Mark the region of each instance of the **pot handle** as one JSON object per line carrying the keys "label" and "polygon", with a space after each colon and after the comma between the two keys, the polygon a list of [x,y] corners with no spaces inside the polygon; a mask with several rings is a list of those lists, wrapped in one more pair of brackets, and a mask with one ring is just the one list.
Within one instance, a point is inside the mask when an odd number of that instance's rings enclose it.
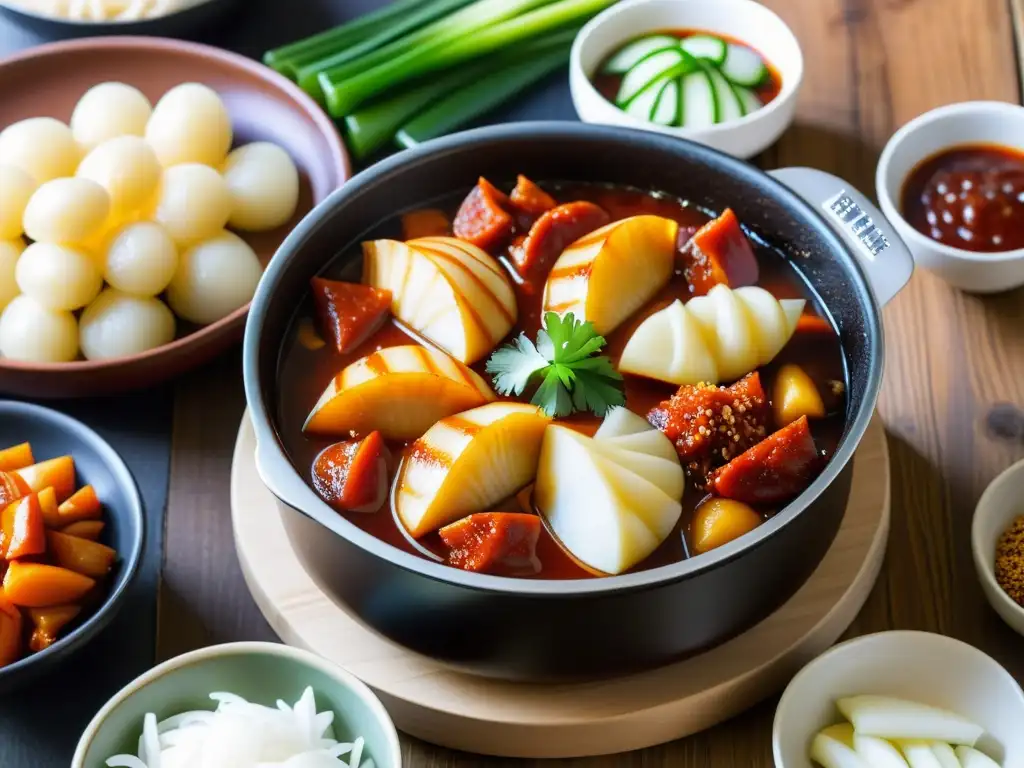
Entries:
{"label": "pot handle", "polygon": [[845,240],[862,265],[876,298],[881,305],[888,303],[910,279],[914,268],[913,258],[900,237],[885,217],[864,195],[840,178],[826,172],[810,168],[794,167],[769,171],[770,175],[790,188],[819,211],[836,232]]}

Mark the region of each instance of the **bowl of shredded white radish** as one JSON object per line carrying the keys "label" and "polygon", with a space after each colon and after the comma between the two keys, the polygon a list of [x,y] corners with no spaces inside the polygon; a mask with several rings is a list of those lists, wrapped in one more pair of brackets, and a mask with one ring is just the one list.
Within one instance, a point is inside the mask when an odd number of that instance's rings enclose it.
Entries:
{"label": "bowl of shredded white radish", "polygon": [[367,687],[343,670],[309,652],[271,643],[234,643],[202,649],[165,662],[129,684],[104,706],[85,730],[72,761],[72,768],[400,768],[401,756],[397,733],[381,703]]}
{"label": "bowl of shredded white radish", "polygon": [[48,37],[59,38],[101,34],[148,34],[174,36],[186,36],[192,32],[207,32],[211,24],[219,19],[234,0],[0,0],[0,8],[22,25]]}

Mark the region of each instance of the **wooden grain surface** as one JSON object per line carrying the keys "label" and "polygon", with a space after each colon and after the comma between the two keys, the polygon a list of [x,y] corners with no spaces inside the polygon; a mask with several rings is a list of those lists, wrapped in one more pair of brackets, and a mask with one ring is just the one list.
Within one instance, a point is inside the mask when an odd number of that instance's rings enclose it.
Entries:
{"label": "wooden grain surface", "polygon": [[[991,408],[1000,403],[1024,404],[1024,290],[984,299],[956,293],[939,280],[921,271],[886,310],[887,368],[880,409],[888,429],[893,473],[891,539],[883,575],[850,634],[896,628],[935,630],[971,642],[991,654],[1024,682],[1024,657],[1019,653],[1020,641],[985,604],[974,575],[968,535],[973,506],[988,480],[1024,454],[1023,443],[995,437],[986,425]],[[810,165],[841,175],[869,194],[874,192],[874,166],[883,143],[898,126],[923,111],[945,103],[982,98],[1019,102],[1020,65],[1015,53],[1013,5],[1020,31],[1022,0],[764,0],[792,26],[803,47],[808,64],[797,124],[763,159],[763,166]],[[273,637],[245,590],[231,544],[227,483],[232,444],[244,405],[237,357],[230,359],[179,384],[160,620],[161,657],[211,642]],[[564,762],[582,768],[771,766],[770,735],[774,701],[770,701],[718,727],[679,742],[626,755]],[[487,760],[405,739],[405,760],[410,768],[530,765],[530,761]]]}

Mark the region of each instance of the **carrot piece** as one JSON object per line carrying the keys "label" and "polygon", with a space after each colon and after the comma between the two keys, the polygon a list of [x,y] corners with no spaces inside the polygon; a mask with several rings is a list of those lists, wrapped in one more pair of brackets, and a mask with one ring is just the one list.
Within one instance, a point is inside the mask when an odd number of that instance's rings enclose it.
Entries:
{"label": "carrot piece", "polygon": [[390,453],[380,433],[374,430],[364,439],[336,443],[324,449],[313,462],[313,483],[315,489],[325,501],[338,509],[359,512],[376,512],[386,500],[388,484],[388,465],[390,461]]}
{"label": "carrot piece", "polygon": [[73,494],[75,490],[75,468],[73,458],[68,455],[34,464],[19,470],[15,473],[27,484],[29,490],[38,492],[52,485],[57,496],[58,502],[62,502]]}
{"label": "carrot piece", "polygon": [[451,234],[451,224],[446,214],[438,209],[422,209],[405,213],[401,216],[403,239],[408,240],[424,237],[447,236]]}
{"label": "carrot piece", "polygon": [[756,284],[759,274],[758,262],[748,238],[742,230],[732,209],[726,209],[721,215],[698,230],[682,250],[683,272],[691,291],[695,295],[704,295],[715,285],[722,284],[734,288]]}
{"label": "carrot piece", "polygon": [[44,553],[46,549],[45,525],[37,494],[30,494],[7,506],[0,514],[0,551],[6,559],[11,560]]}
{"label": "carrot piece", "polygon": [[22,615],[19,609],[6,598],[0,589],[0,668],[17,661],[21,654],[22,626]]}
{"label": "carrot piece", "polygon": [[115,550],[102,544],[56,531],[46,531],[46,541],[51,558],[56,565],[92,578],[102,578],[110,572],[117,555]]}
{"label": "carrot piece", "polygon": [[19,499],[30,491],[25,483],[17,474],[0,471],[0,509],[4,508],[8,505]]}
{"label": "carrot piece", "polygon": [[527,236],[515,242],[510,251],[517,270],[522,276],[547,274],[565,248],[581,238],[609,223],[611,217],[605,210],[590,202],[576,201],[553,207],[542,214],[531,227]]}
{"label": "carrot piece", "polygon": [[102,511],[101,505],[92,485],[85,485],[59,505],[58,512],[62,526],[83,520],[91,520],[100,518]]}
{"label": "carrot piece", "polygon": [[37,495],[42,513],[45,527],[48,528],[58,528],[65,524],[60,518],[58,509],[59,509],[55,490],[51,486],[39,491]]}
{"label": "carrot piece", "polygon": [[15,605],[28,608],[42,608],[77,602],[91,590],[96,583],[93,579],[64,568],[49,565],[19,561],[11,561],[3,582],[3,591],[8,600]]}
{"label": "carrot piece", "polygon": [[315,277],[310,280],[320,332],[333,343],[338,352],[343,354],[351,351],[372,335],[386,320],[390,312],[392,301],[391,291],[363,285]]}
{"label": "carrot piece", "polygon": [[557,205],[555,200],[532,181],[520,174],[517,178],[517,183],[510,196],[510,202],[518,211],[531,217],[536,218]]}
{"label": "carrot piece", "polygon": [[61,532],[67,535],[94,541],[98,540],[105,526],[104,522],[100,520],[83,520],[71,524],[61,529]]}
{"label": "carrot piece", "polygon": [[476,572],[517,571],[538,572],[540,564],[536,555],[536,547],[541,529],[540,519],[537,515],[508,512],[489,512],[472,514],[441,528],[438,533],[449,549],[447,562],[454,567]]}
{"label": "carrot piece", "polygon": [[9,472],[22,469],[35,463],[30,443],[26,442],[1,450],[0,451],[0,471]]}
{"label": "carrot piece", "polygon": [[812,313],[804,313],[799,317],[794,334],[807,333],[823,333],[832,336],[835,332],[828,320],[820,315]]}
{"label": "carrot piece", "polygon": [[62,629],[79,615],[82,609],[77,605],[62,605],[46,608],[37,608],[27,609],[28,616],[34,627],[29,643],[30,651],[39,652],[53,644],[57,639]]}

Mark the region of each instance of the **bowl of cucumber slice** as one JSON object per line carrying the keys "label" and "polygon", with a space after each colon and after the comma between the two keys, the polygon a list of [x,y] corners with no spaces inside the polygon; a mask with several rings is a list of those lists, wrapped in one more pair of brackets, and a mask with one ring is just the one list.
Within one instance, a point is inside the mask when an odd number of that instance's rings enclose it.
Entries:
{"label": "bowl of cucumber slice", "polygon": [[772,11],[753,0],[624,0],[594,18],[578,33],[570,56],[570,85],[575,109],[583,122],[618,125],[663,133],[689,139],[742,158],[750,158],[774,143],[792,122],[803,75],[803,58],[799,43],[789,27]]}

